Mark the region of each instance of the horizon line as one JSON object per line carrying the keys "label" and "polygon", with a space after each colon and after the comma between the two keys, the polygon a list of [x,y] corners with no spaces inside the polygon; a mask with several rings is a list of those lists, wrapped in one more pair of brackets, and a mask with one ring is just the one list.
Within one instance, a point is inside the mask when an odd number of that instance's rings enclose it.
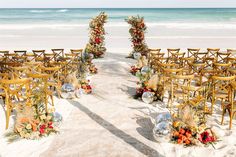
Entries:
{"label": "horizon line", "polygon": [[47,7],[49,8],[45,7],[31,7],[33,8],[29,7],[11,7],[13,8],[5,7],[0,7],[0,9],[236,9],[236,7],[142,7],[144,8],[140,7],[121,7],[123,8],[115,7]]}

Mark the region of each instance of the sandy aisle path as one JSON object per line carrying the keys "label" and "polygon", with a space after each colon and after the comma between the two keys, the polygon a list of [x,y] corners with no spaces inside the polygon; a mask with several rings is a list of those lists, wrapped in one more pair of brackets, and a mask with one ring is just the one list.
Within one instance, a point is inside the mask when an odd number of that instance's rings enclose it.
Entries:
{"label": "sandy aisle path", "polygon": [[98,74],[94,76],[92,84],[94,85],[94,94],[84,96],[78,100],[73,100],[69,101],[75,108],[69,117],[64,123],[61,129],[61,134],[56,137],[47,151],[41,154],[41,156],[89,156],[93,157],[102,156],[100,157],[109,156],[124,156],[128,157],[135,156],[159,156],[159,154],[153,146],[157,146],[159,144],[153,142],[153,137],[150,136],[152,127],[150,120],[145,115],[142,111],[143,110],[147,109],[147,105],[131,98],[130,94],[134,94],[136,85],[136,78],[130,75],[128,71],[132,61],[130,59],[126,59],[124,55],[120,55],[116,53],[109,53],[104,58],[95,61],[99,70]]}

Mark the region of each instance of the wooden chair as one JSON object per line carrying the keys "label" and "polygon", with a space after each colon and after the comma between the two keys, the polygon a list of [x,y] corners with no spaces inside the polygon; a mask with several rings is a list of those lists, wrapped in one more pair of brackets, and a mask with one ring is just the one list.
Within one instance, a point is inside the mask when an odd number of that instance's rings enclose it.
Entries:
{"label": "wooden chair", "polygon": [[211,115],[213,111],[213,108],[217,99],[220,99],[221,100],[221,104],[223,104],[223,101],[227,101],[226,102],[230,99],[229,97],[231,93],[230,88],[231,82],[235,80],[235,76],[212,76],[212,96],[211,111]]}
{"label": "wooden chair", "polygon": [[227,49],[227,53],[232,53],[230,54],[235,55],[236,53],[236,49]]}
{"label": "wooden chair", "polygon": [[220,50],[220,48],[207,48],[208,56],[206,57],[211,58],[216,58],[217,56],[217,54]]}
{"label": "wooden chair", "polygon": [[232,129],[232,122],[236,112],[236,101],[235,103],[234,98],[236,87],[236,82],[234,81],[232,81],[230,87],[231,85],[231,91],[230,95],[229,100],[228,102],[222,103],[222,115],[221,126],[224,122],[224,118],[226,111],[228,111],[230,120],[229,123],[229,129]]}
{"label": "wooden chair", "polygon": [[70,50],[72,54],[77,54],[78,55],[78,59],[81,60],[82,60],[82,57],[83,49],[72,49]]}
{"label": "wooden chair", "polygon": [[204,71],[206,64],[207,63],[201,62],[190,62],[189,64],[191,68],[190,72],[188,72],[194,74],[195,78],[194,76],[194,80],[195,80],[197,84],[201,86],[205,81],[204,79],[203,81],[204,74],[205,76],[206,71]]}
{"label": "wooden chair", "polygon": [[168,105],[168,106],[171,110],[172,107],[172,104],[173,102],[171,98],[171,97],[173,94],[173,88],[172,90],[173,84],[173,77],[178,74],[182,73],[183,69],[181,68],[163,68],[163,75],[159,78],[161,79],[160,82],[162,82],[164,88],[164,92],[163,92],[164,94],[167,90],[169,92]]}
{"label": "wooden chair", "polygon": [[6,62],[7,60],[7,58],[5,54],[9,54],[9,51],[0,51],[0,59],[1,57],[0,62]]}
{"label": "wooden chair", "polygon": [[49,76],[48,84],[49,86],[54,88],[57,92],[59,99],[61,95],[61,83],[59,74],[60,67],[41,67],[42,74],[43,73],[48,74]]}
{"label": "wooden chair", "polygon": [[[31,83],[31,89],[36,90],[40,88],[43,88],[40,91],[44,93],[41,93],[44,104],[45,104],[46,112],[48,112],[48,105],[49,99],[50,97],[52,106],[54,106],[53,91],[49,89],[48,81],[50,76],[51,75],[46,74],[36,73],[27,73],[27,75],[28,77],[33,79]],[[33,90],[32,92],[34,92]]]}
{"label": "wooden chair", "polygon": [[26,72],[27,73],[29,73],[30,70],[28,66],[21,66],[17,67],[18,66],[14,67],[10,67],[13,69],[13,76],[15,79],[26,78],[27,78]]}
{"label": "wooden chair", "polygon": [[216,62],[225,63],[229,60],[226,60],[231,56],[231,52],[217,52],[216,61]]}
{"label": "wooden chair", "polygon": [[14,79],[8,80],[2,79],[1,81],[0,79],[0,84],[5,91],[5,96],[6,114],[6,129],[8,129],[10,115],[12,110],[15,106],[19,105],[23,105],[31,106],[32,104],[30,97],[31,97],[30,79]]}
{"label": "wooden chair", "polygon": [[64,49],[51,49],[54,55],[54,61],[57,61],[61,59],[62,58],[64,58]]}
{"label": "wooden chair", "polygon": [[217,63],[213,63],[214,74],[217,75],[223,76],[227,76],[231,74],[230,73],[229,70],[232,64],[231,63],[227,63],[215,62]]}
{"label": "wooden chair", "polygon": [[183,58],[185,54],[185,53],[180,52],[180,51],[179,47],[178,49],[169,49],[168,47],[167,51],[168,49],[168,54],[169,62],[173,62],[178,63],[179,62],[179,58]]}
{"label": "wooden chair", "polygon": [[200,50],[200,48],[189,48],[187,49],[188,53],[188,57],[193,58],[191,57],[196,58],[196,54],[198,54]]}
{"label": "wooden chair", "polygon": [[27,52],[27,50],[16,50],[13,52],[19,56],[25,56]]}

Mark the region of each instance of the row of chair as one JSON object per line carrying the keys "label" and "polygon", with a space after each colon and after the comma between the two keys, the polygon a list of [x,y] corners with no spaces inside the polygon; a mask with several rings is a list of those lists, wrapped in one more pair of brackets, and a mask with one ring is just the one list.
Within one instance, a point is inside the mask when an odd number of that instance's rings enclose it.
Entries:
{"label": "row of chair", "polygon": [[[236,72],[235,63],[236,59],[231,52],[224,52],[228,55],[221,60],[216,59],[217,54],[221,53],[218,48],[215,56],[211,56],[212,49],[208,49],[203,59],[198,56],[200,53],[198,48],[192,56],[188,55],[187,57],[176,55],[177,54],[182,54],[178,52],[174,53],[169,48],[169,57],[162,57],[164,56],[160,51],[155,49],[151,49],[148,58],[150,66],[155,70],[156,74],[158,74],[160,79],[160,83],[164,85],[164,91],[168,91],[169,95],[168,99],[168,103],[171,110],[172,111],[174,99],[175,98],[182,100],[178,107],[181,107],[186,105],[190,105],[194,107],[201,107],[204,114],[212,114],[216,100],[220,100],[223,109],[222,114],[222,123],[223,123],[226,110],[229,111],[230,119],[230,129],[232,126],[232,121],[234,114],[236,111],[234,100],[234,89],[231,85],[236,81],[235,76]],[[207,106],[207,101],[211,101],[211,106]],[[190,54],[193,49],[188,49]]]}
{"label": "row of chair", "polygon": [[48,53],[44,50],[33,50],[33,54],[30,54],[25,51],[14,51],[14,53],[9,53],[9,51],[1,51],[0,62],[0,95],[4,101],[6,113],[6,130],[9,124],[9,119],[12,110],[16,107],[21,105],[25,106],[29,106],[33,105],[31,97],[39,93],[42,98],[47,112],[48,108],[49,98],[52,106],[54,106],[53,94],[56,92],[60,99],[61,91],[61,87],[67,76],[72,73],[75,72],[79,73],[79,66],[84,63],[81,61],[82,53],[82,49],[72,50],[68,53],[64,53],[64,49],[52,49],[52,53]]}

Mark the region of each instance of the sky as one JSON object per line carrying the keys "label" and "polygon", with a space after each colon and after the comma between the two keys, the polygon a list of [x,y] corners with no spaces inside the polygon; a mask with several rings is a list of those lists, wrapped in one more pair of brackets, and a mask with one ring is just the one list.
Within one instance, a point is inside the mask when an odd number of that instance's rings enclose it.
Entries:
{"label": "sky", "polygon": [[0,8],[216,8],[220,7],[223,8],[225,7],[236,8],[236,0],[0,0]]}

